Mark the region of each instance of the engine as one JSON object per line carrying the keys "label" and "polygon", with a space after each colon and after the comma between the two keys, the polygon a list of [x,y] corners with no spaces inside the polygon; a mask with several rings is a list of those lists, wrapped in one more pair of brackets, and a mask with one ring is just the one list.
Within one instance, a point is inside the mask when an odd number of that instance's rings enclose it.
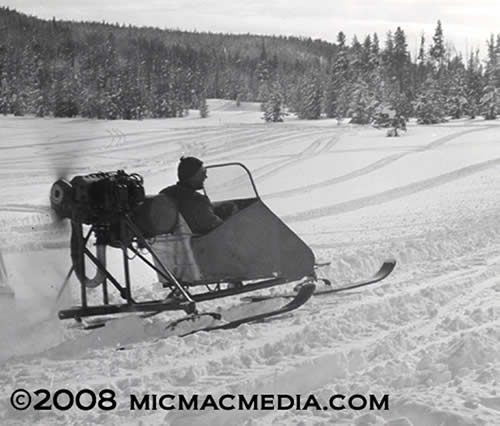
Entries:
{"label": "engine", "polygon": [[50,196],[51,206],[60,218],[68,218],[76,222],[91,225],[109,225],[115,223],[120,217],[133,211],[145,200],[145,194],[142,175],[134,174],[128,174],[122,170],[114,172],[103,172],[74,177],[70,182],[64,179],[60,179],[53,184]]}
{"label": "engine", "polygon": [[146,238],[170,232],[177,222],[177,207],[173,201],[162,195],[146,196],[142,176],[135,174],[128,174],[122,170],[114,172],[102,172],[75,177],[70,181],[61,178],[53,184],[50,194],[51,207],[60,219],[71,219],[71,255],[74,271],[79,280],[88,287],[94,287],[103,283],[106,277],[105,273],[100,268],[93,279],[85,275],[84,258],[83,225],[91,225],[96,238],[96,259],[105,269],[106,265],[106,246],[126,248],[133,242],[144,242]]}
{"label": "engine", "polygon": [[129,243],[130,235],[123,235],[119,226],[126,214],[146,239],[157,235],[171,232],[177,221],[177,208],[174,201],[162,195],[146,196],[142,176],[135,174],[128,174],[122,170],[114,172],[103,172],[74,177],[71,181],[60,179],[53,184],[50,194],[51,207],[60,219],[68,218],[75,224],[94,225],[98,230],[99,242],[105,244],[120,242]]}

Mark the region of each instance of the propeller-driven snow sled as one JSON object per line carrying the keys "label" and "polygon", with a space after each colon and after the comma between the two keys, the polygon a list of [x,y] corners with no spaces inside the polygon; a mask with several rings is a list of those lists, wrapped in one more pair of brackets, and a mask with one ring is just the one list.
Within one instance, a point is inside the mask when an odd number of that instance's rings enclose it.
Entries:
{"label": "propeller-driven snow sled", "polygon": [[[146,196],[142,176],[121,171],[78,176],[69,181],[60,178],[51,188],[51,206],[59,218],[71,220],[71,252],[72,266],[65,283],[73,272],[80,282],[81,305],[60,311],[59,319],[101,316],[131,312],[156,313],[166,311],[182,310],[189,314],[196,314],[198,303],[255,291],[297,281],[301,286],[288,304],[265,315],[250,316],[248,322],[283,313],[299,307],[313,294],[316,277],[314,255],[310,248],[269,209],[260,198],[249,170],[239,162],[207,166],[209,177],[204,189],[216,207],[230,205],[232,213],[221,225],[204,235],[193,234],[178,210],[176,201],[163,194]],[[142,300],[134,295],[130,271],[130,254],[134,256],[156,272],[163,285],[171,290],[170,296],[164,299]],[[106,252],[109,247],[122,250],[123,282],[119,281],[109,270],[106,260]],[[88,288],[102,287],[102,303],[90,305],[87,295]],[[86,262],[92,263],[96,271],[95,277],[89,278],[86,273]],[[110,303],[110,290],[118,292],[122,303]],[[95,255],[89,248],[90,241],[95,240]],[[392,271],[393,265],[384,271],[384,278]],[[234,326],[245,322],[239,319]],[[226,324],[223,328],[230,328],[232,324]]]}

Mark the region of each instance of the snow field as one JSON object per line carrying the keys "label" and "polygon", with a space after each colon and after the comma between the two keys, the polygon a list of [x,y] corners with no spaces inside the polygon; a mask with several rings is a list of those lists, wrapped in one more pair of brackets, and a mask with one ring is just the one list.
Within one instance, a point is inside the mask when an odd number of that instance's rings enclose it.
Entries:
{"label": "snow field", "polygon": [[[104,137],[109,126],[128,135],[125,142],[107,148],[92,140],[94,154],[102,148],[102,155],[85,157],[86,148],[80,151],[83,168],[120,166],[144,172],[147,188],[153,193],[174,179],[176,159],[183,152],[203,156],[207,163],[232,160],[250,164],[265,201],[314,249],[319,260],[333,262],[321,273],[338,284],[372,274],[386,257],[394,257],[399,264],[384,284],[340,296],[316,298],[287,318],[225,331],[156,340],[169,315],[145,321],[130,317],[110,322],[106,328],[83,334],[55,318],[54,294],[69,265],[63,230],[53,231],[42,211],[50,175],[15,191],[28,180],[15,167],[2,190],[4,204],[0,206],[0,240],[16,290],[22,294],[24,310],[6,322],[12,332],[1,329],[10,346],[0,349],[0,421],[4,424],[100,424],[307,425],[500,425],[500,363],[497,356],[500,349],[500,250],[498,128],[477,121],[425,127],[409,126],[409,133],[395,140],[374,129],[338,126],[331,119],[311,124],[296,120],[270,126],[259,123],[259,113],[249,106],[239,113],[226,103],[217,101],[208,120],[178,119],[136,123],[59,120],[33,120],[30,125],[50,133],[50,127],[59,129],[59,140],[78,139],[93,128]],[[333,393],[390,395],[390,411],[191,412],[130,412],[125,402],[131,393],[237,394],[268,393],[314,394],[325,401]],[[121,407],[112,413],[75,411],[43,413],[12,411],[8,400],[12,390],[22,387],[115,389]],[[137,291],[145,296],[157,292],[145,270],[137,268],[132,271],[143,285]],[[205,304],[207,310],[231,307],[239,302],[238,297]],[[12,137],[28,128],[13,118],[2,119],[12,127]],[[38,168],[6,150],[13,163]],[[69,290],[61,303],[72,303]],[[116,256],[111,254],[110,264],[116,267]],[[148,130],[161,132],[148,139]],[[65,145],[69,157],[72,143]]]}

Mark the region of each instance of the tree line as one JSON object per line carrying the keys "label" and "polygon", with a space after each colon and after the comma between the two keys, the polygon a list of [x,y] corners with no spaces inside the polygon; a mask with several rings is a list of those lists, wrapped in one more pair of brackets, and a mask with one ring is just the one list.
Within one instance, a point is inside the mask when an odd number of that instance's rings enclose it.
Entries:
{"label": "tree line", "polygon": [[107,23],[42,20],[0,7],[0,114],[70,117],[77,116],[104,119],[130,119],[176,117],[184,116],[189,109],[199,109],[202,116],[207,116],[206,98],[233,99],[237,104],[242,101],[261,102],[266,121],[281,121],[286,109],[305,119],[316,119],[322,116],[341,118],[349,117],[353,123],[385,122],[389,119],[405,120],[415,115],[420,123],[436,123],[450,117],[483,115],[486,119],[494,119],[500,111],[500,34],[487,42],[487,61],[481,61],[477,50],[466,58],[447,49],[440,21],[431,40],[421,39],[418,56],[411,58],[404,30],[399,27],[393,32],[388,32],[382,45],[377,34],[368,35],[360,42],[355,35],[349,43],[342,31],[337,34],[336,44],[308,38],[203,33],[142,28]]}

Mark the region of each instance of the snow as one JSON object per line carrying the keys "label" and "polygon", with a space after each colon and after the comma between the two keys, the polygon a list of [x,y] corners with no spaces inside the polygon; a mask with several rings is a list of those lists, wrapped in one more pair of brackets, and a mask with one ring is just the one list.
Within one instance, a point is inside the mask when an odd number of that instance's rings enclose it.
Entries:
{"label": "snow", "polygon": [[[0,299],[0,424],[48,425],[84,424],[259,425],[500,425],[500,212],[500,122],[463,120],[432,126],[408,125],[408,132],[399,138],[385,138],[385,132],[326,119],[308,123],[288,116],[283,124],[264,124],[258,105],[209,100],[209,117],[201,120],[194,110],[185,118],[133,122],[1,117],[0,247],[16,299]],[[67,226],[52,227],[47,194],[58,170],[72,175],[121,168],[143,174],[148,192],[153,193],[174,181],[177,161],[182,154],[200,155],[207,164],[239,160],[251,168],[264,201],[313,248],[319,260],[332,262],[322,273],[336,285],[372,274],[386,258],[395,258],[399,264],[384,284],[343,295],[314,298],[298,311],[278,320],[192,336],[161,338],[164,325],[173,317],[166,314],[145,321],[132,316],[109,322],[106,327],[87,332],[74,328],[71,321],[58,321],[56,311],[78,302],[77,283],[72,279],[59,302],[55,297],[70,265]],[[127,402],[131,394],[213,394],[313,394],[325,401],[333,394],[391,395],[389,411],[352,410],[226,411],[130,411]],[[9,401],[12,392],[16,389],[114,389],[119,405],[114,411],[14,411]],[[141,297],[161,294],[153,274],[135,262],[131,271]],[[202,305],[207,310],[223,309],[229,313],[239,301],[238,297]],[[120,254],[110,251],[109,262],[118,274]]]}

